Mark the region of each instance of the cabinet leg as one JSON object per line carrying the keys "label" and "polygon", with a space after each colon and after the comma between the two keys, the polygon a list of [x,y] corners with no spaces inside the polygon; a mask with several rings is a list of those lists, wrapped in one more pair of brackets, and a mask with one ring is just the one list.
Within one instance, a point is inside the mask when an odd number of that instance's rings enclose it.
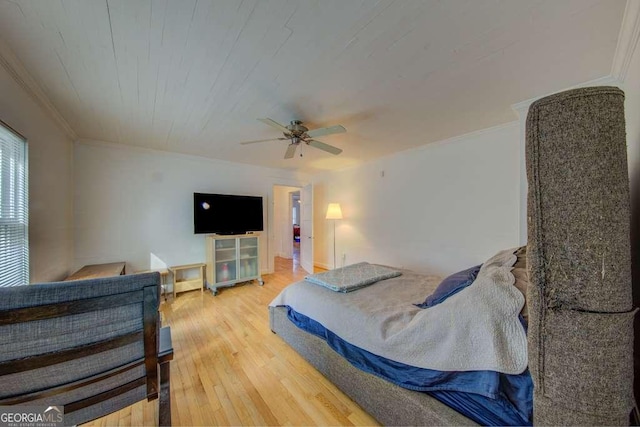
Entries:
{"label": "cabinet leg", "polygon": [[258,279],[259,286],[263,286],[264,284],[264,282],[262,278],[258,278],[257,281]]}

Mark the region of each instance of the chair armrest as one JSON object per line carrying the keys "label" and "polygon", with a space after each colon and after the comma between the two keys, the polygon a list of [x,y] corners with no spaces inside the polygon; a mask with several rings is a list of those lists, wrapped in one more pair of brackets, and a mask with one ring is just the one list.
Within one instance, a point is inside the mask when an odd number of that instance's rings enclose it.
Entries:
{"label": "chair armrest", "polygon": [[173,350],[171,336],[171,331],[169,326],[160,328],[159,340],[159,344],[158,363],[164,363],[169,361],[173,359]]}

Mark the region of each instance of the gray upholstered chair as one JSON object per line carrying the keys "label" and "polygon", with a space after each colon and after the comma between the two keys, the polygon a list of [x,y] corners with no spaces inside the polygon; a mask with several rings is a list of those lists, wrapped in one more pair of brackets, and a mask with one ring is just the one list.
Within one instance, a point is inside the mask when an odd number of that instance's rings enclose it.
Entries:
{"label": "gray upholstered chair", "polygon": [[159,425],[170,425],[169,361],[174,357],[168,328],[160,329],[159,308],[160,275],[156,272],[143,274],[66,282],[60,282],[5,288],[0,288],[0,399],[0,405],[47,405],[64,406],[64,424],[78,424],[98,418],[126,407],[143,399],[153,400],[159,397]]}

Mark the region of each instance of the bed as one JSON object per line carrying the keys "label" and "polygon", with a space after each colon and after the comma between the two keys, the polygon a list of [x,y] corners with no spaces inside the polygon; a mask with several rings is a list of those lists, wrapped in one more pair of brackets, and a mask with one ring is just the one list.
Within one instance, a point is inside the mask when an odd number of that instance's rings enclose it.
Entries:
{"label": "bed", "polygon": [[[629,202],[623,92],[614,87],[594,87],[573,90],[546,97],[532,104],[527,118],[526,163],[529,192],[527,202],[528,242],[526,247],[525,280],[526,309],[521,313],[528,316],[522,329],[526,331],[525,375],[531,380],[529,423],[539,425],[627,425],[633,405],[633,320],[635,313],[632,303],[629,228]],[[355,366],[336,350],[351,343],[328,343],[331,330],[305,313],[293,310],[286,303],[269,306],[271,329],[378,421],[386,425],[468,425],[497,423],[471,414],[455,404],[456,396],[442,397],[429,392],[413,390],[385,379],[374,370]],[[421,283],[407,299],[419,303],[420,289],[430,292],[435,286],[433,278],[402,271],[405,280]],[[342,295],[354,300],[401,278],[391,278]],[[304,284],[321,293],[315,284]],[[468,293],[472,285],[457,294]],[[326,304],[318,296],[317,305]]]}

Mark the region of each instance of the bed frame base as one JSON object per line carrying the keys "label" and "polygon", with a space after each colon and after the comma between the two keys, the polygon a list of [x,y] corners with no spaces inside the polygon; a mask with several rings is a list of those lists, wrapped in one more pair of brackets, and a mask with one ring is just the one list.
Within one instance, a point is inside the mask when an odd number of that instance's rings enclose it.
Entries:
{"label": "bed frame base", "polygon": [[286,309],[282,307],[270,307],[270,326],[272,331],[277,334],[329,380],[383,425],[478,425],[474,422],[423,392],[418,392],[402,388],[356,368],[328,346],[325,341],[298,328],[288,319]]}

